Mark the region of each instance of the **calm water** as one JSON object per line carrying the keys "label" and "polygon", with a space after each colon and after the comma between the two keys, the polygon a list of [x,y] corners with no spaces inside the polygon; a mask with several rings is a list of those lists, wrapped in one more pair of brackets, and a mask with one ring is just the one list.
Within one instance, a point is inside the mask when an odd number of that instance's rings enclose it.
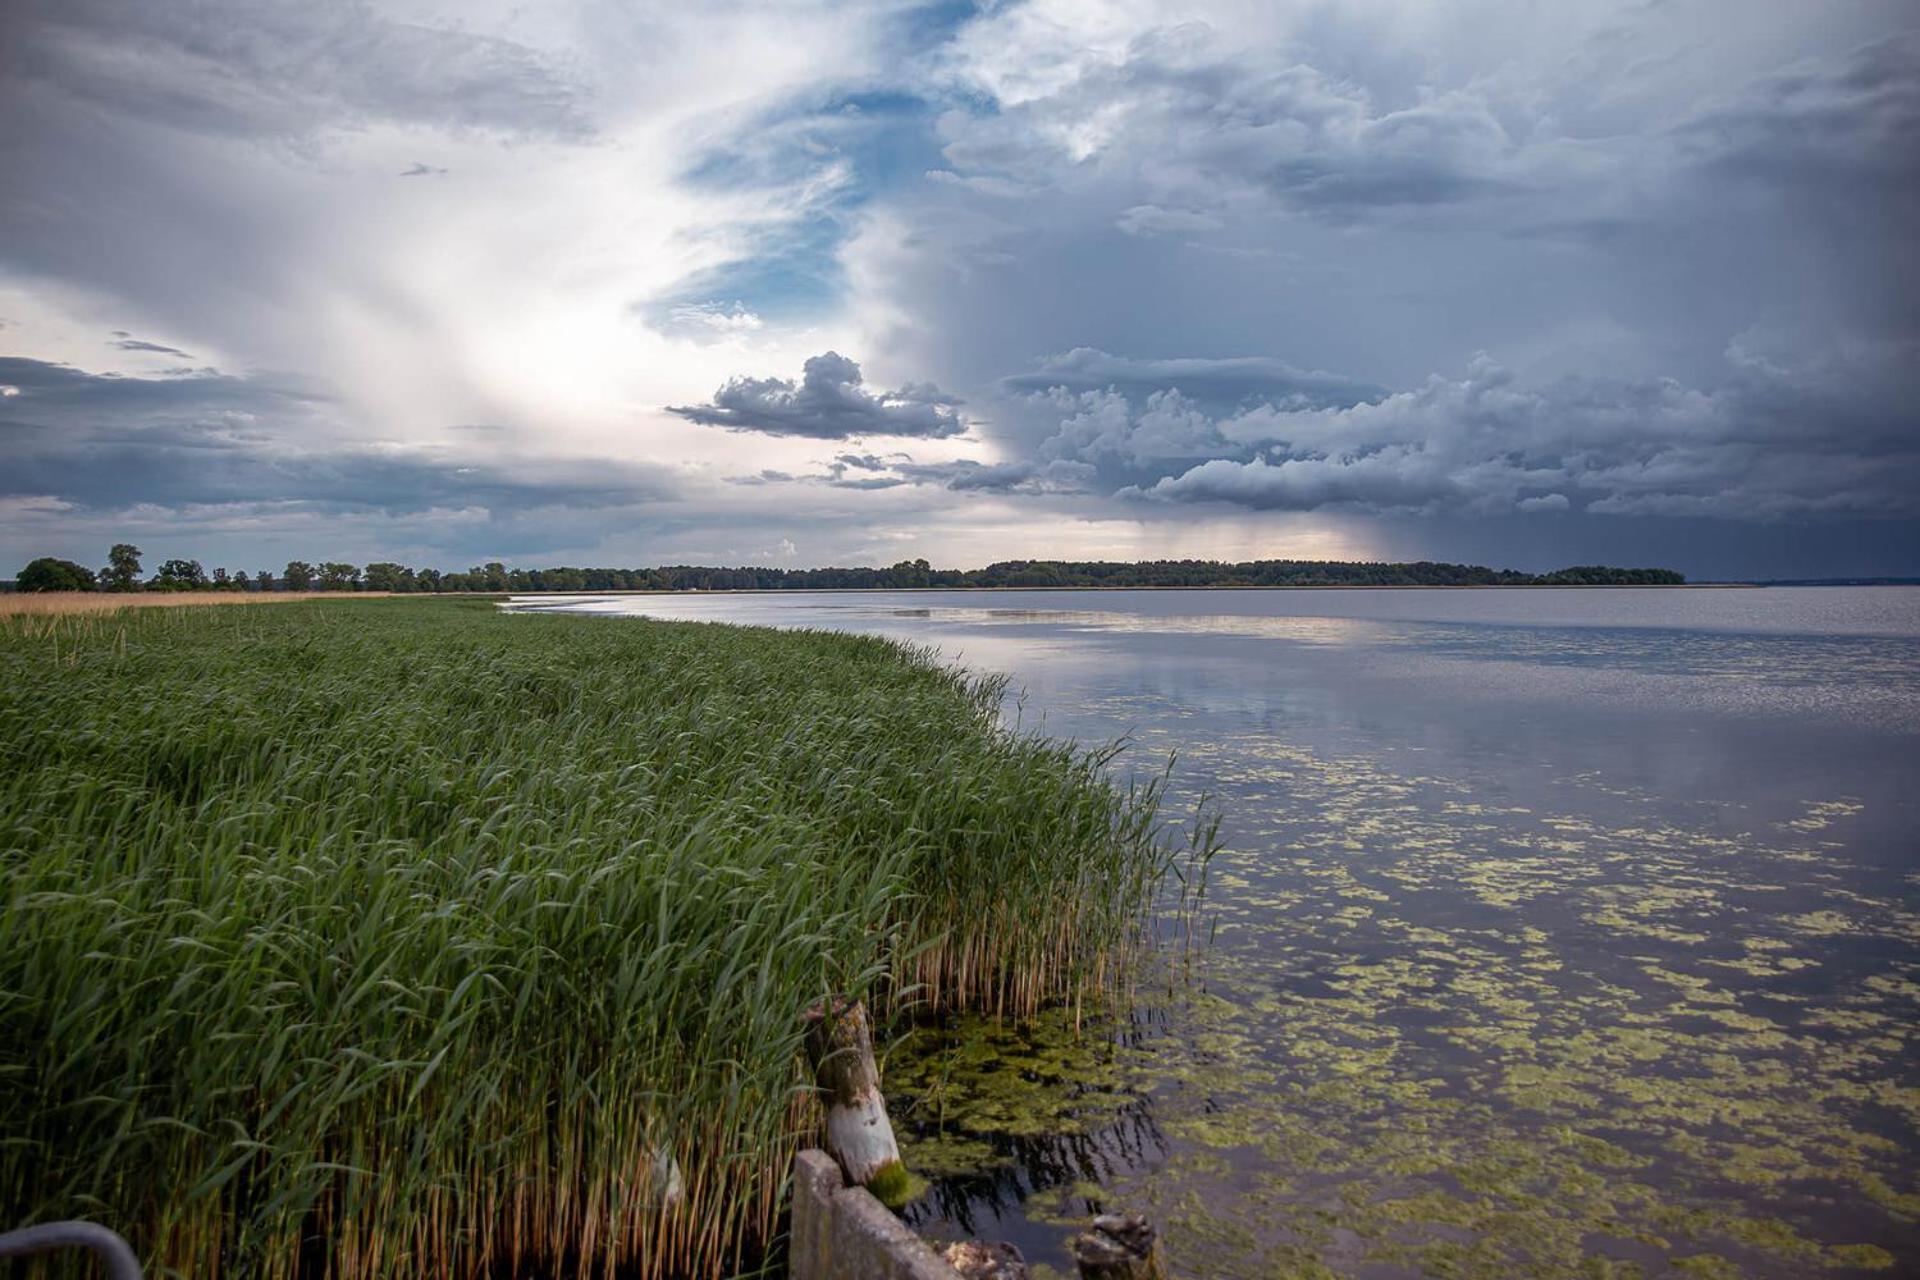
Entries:
{"label": "calm water", "polygon": [[1133,1015],[1073,1038],[1058,1020],[1015,1029],[966,1024],[896,1045],[885,1069],[911,1163],[937,1181],[912,1216],[925,1233],[1007,1238],[1065,1274],[1065,1232],[1095,1207],[1140,1208],[1161,1224],[1179,1275],[1920,1275],[1920,1061],[1913,1042],[1920,978],[1920,589],[879,593],[644,597],[562,603],[567,610],[849,629],[931,644],[964,665],[1013,675],[1021,723],[1092,742],[1130,737],[1132,768],[1150,772],[1175,753],[1170,817],[1212,796],[1227,847],[1211,865],[1207,913],[1189,960],[1172,945],[1147,974]]}

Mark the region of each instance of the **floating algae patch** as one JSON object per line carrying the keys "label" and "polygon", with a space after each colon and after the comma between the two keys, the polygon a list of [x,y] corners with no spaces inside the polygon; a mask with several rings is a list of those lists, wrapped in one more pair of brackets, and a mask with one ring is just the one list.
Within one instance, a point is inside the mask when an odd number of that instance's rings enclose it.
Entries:
{"label": "floating algae patch", "polygon": [[976,1230],[1017,1240],[1033,1258],[1069,1272],[1060,1241],[1094,1210],[1141,1210],[1160,1226],[1177,1274],[1200,1276],[1801,1276],[1920,1268],[1920,1204],[1915,1178],[1920,1092],[1913,1032],[1920,979],[1908,882],[1877,883],[1827,842],[1860,813],[1855,801],[1810,802],[1806,820],[1741,831],[1694,823],[1626,787],[1560,780],[1569,802],[1600,790],[1589,811],[1480,801],[1460,783],[1313,753],[1249,733],[1186,754],[1190,786],[1208,785],[1226,812],[1229,847],[1216,858],[1210,900],[1216,943],[1196,960],[1169,948],[1132,1013],[1074,1021],[1063,1013],[1023,1025],[964,1022],[913,1034],[888,1060],[888,1092],[908,1106],[904,1147],[940,1179],[914,1214],[928,1232]]}

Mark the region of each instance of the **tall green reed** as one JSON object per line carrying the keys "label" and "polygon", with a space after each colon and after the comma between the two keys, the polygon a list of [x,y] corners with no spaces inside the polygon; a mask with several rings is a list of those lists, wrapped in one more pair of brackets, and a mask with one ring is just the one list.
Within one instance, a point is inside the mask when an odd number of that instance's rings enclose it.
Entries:
{"label": "tall green reed", "polygon": [[[476,601],[355,602],[0,620],[0,1180],[11,1221],[85,1215],[121,1229],[162,1273],[196,1276],[494,1275],[529,1268],[613,1276],[722,1275],[753,1262],[775,1237],[792,1152],[808,1139],[814,1111],[799,1064],[799,1009],[828,990],[863,995],[881,1009],[980,1010],[1014,1017],[1112,985],[1175,851],[1158,824],[1158,784],[1115,787],[1106,756],[1010,731],[995,717],[1001,688],[879,639],[686,624],[500,615]],[[674,1195],[661,1182],[668,1159],[682,1172]]]}

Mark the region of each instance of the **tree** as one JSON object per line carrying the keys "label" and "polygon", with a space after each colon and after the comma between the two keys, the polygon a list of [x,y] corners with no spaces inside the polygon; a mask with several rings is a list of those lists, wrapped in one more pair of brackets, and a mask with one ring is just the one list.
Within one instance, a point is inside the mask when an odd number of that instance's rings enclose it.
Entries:
{"label": "tree", "polygon": [[107,590],[122,592],[140,590],[139,578],[142,571],[140,558],[142,553],[138,547],[131,544],[114,544],[110,550],[108,567],[100,573],[102,584]]}
{"label": "tree", "polygon": [[334,562],[326,562],[321,565],[319,572],[319,589],[323,591],[349,591],[358,589],[360,574],[359,567],[348,563]]}
{"label": "tree", "polygon": [[283,578],[286,590],[298,592],[311,590],[315,575],[313,566],[305,562],[296,560],[288,563],[285,567]]}
{"label": "tree", "polygon": [[211,584],[214,589],[223,591],[231,589],[233,585],[231,577],[227,569],[223,567],[216,567],[212,575]]}
{"label": "tree", "polygon": [[929,584],[931,577],[931,567],[926,559],[919,559],[912,561],[902,561],[897,563],[888,571],[890,579],[889,585],[896,587],[923,587]]}
{"label": "tree", "polygon": [[252,585],[246,570],[240,570],[235,573],[233,581],[234,589],[243,592],[251,591]]}
{"label": "tree", "polygon": [[95,576],[92,571],[74,562],[48,557],[36,559],[23,568],[17,578],[16,587],[20,592],[93,591],[96,587]]}
{"label": "tree", "polygon": [[271,570],[261,569],[256,572],[255,580],[257,591],[268,592],[274,590],[275,580]]}
{"label": "tree", "polygon": [[170,559],[162,563],[155,577],[149,585],[153,589],[167,591],[183,591],[203,589],[209,584],[205,571],[197,560],[179,559]]}
{"label": "tree", "polygon": [[394,562],[376,562],[368,564],[364,571],[364,588],[370,591],[408,592],[416,589],[414,570]]}

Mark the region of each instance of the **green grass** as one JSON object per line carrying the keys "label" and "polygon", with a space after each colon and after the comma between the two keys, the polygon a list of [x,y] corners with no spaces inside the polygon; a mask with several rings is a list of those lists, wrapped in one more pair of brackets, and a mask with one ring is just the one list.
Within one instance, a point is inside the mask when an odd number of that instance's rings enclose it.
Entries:
{"label": "green grass", "polygon": [[[830,990],[863,995],[881,1009],[965,1009],[1013,1016],[1110,988],[1174,850],[1156,824],[1157,788],[1119,790],[1105,779],[1107,756],[1009,732],[996,718],[1000,688],[878,639],[702,625],[498,614],[481,601],[344,601],[0,621],[0,1171],[7,1223],[83,1215],[123,1230],[152,1266],[192,1277],[450,1275],[562,1269],[633,1275],[718,1275],[754,1263],[777,1236],[790,1157],[816,1123],[799,1053],[801,1008]],[[683,1171],[683,1195],[661,1195],[665,1156]]]}

